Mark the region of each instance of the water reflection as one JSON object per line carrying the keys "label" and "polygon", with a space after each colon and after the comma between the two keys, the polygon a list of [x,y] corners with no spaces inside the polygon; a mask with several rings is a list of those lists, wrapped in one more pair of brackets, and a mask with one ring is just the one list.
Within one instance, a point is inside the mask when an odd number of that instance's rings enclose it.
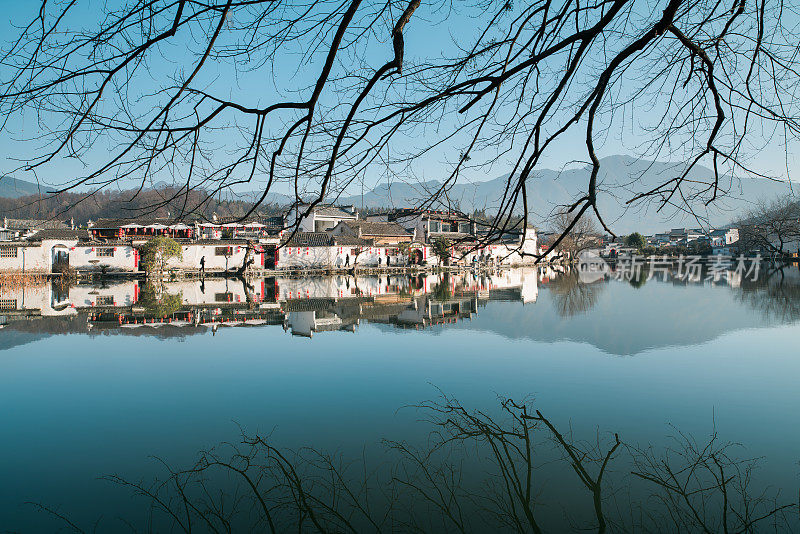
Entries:
{"label": "water reflection", "polygon": [[[759,488],[752,478],[763,459],[742,458],[740,445],[722,440],[714,433],[701,441],[683,433],[663,447],[628,444],[616,433],[585,441],[560,428],[530,402],[503,398],[494,414],[465,407],[455,398],[445,396],[411,406],[433,429],[424,445],[385,438],[379,463],[366,457],[347,459],[310,445],[294,451],[275,445],[271,436],[243,434],[237,441],[199,452],[197,461],[183,468],[167,467],[158,483],[144,483],[111,474],[102,478],[131,491],[142,509],[124,522],[131,529],[145,517],[149,531],[204,532],[498,532],[791,532],[799,526],[796,501],[774,488]],[[64,526],[75,526],[65,515],[41,503],[38,510],[49,513]],[[94,524],[114,529],[119,526],[100,517]]]}
{"label": "water reflection", "polygon": [[[797,321],[797,267],[764,273],[756,283],[735,278],[695,283],[660,274],[634,288],[628,281],[604,275],[586,284],[572,271],[537,269],[481,274],[261,279],[248,281],[216,279],[165,284],[155,292],[138,281],[122,281],[91,286],[2,288],[5,327],[0,334],[2,347],[25,345],[2,353],[0,379],[4,447],[0,494],[0,525],[21,532],[53,531],[45,527],[18,527],[36,519],[18,503],[38,500],[77,517],[87,526],[101,514],[140,517],[127,492],[94,481],[97,476],[113,473],[147,483],[164,474],[145,460],[155,454],[176,467],[192,467],[199,449],[239,439],[239,431],[273,433],[279,446],[294,449],[308,445],[356,458],[365,446],[386,438],[425,444],[429,429],[416,426],[421,415],[396,409],[432,396],[431,384],[459,396],[468,405],[491,415],[497,393],[521,399],[530,394],[560,429],[576,429],[576,439],[610,438],[617,431],[626,444],[668,450],[666,422],[701,439],[715,426],[726,440],[741,441],[749,448],[741,456],[768,458],[756,474],[755,489],[771,486],[797,496],[797,359],[793,358],[800,327],[766,328]],[[557,481],[546,488],[553,501],[573,505],[583,490],[570,465],[539,456],[554,472],[539,472],[534,481]],[[611,468],[627,475],[635,468],[615,457]],[[484,471],[464,470],[465,483],[481,483],[467,476]],[[660,474],[641,467],[637,472],[656,478]]]}
{"label": "water reflection", "polygon": [[[54,283],[15,287],[0,286],[0,320],[5,328],[0,345],[7,348],[53,334],[70,333],[149,335],[165,338],[214,333],[223,326],[281,326],[289,334],[306,337],[330,331],[356,332],[361,321],[403,329],[450,328],[475,328],[514,338],[523,337],[547,341],[562,339],[588,342],[614,354],[632,354],[651,347],[696,343],[736,328],[794,322],[800,317],[800,270],[792,267],[765,269],[757,280],[746,279],[732,271],[714,279],[685,280],[672,270],[652,275],[644,268],[636,280],[616,280],[612,272],[589,279],[568,268],[539,267],[492,272],[422,273],[411,276],[389,274],[362,276],[273,277],[255,280],[215,278],[170,282],[156,289],[139,280],[107,281],[101,284],[64,286]],[[635,323],[644,313],[664,331],[624,332],[615,334],[611,323]],[[687,319],[704,306],[727,307],[726,314],[702,315],[703,329]],[[530,310],[505,306],[501,314],[494,309],[495,302],[535,304]],[[688,288],[693,291],[677,292],[669,288]],[[614,342],[624,333],[625,345]],[[541,289],[547,297],[539,303]],[[624,291],[630,287],[638,297]]]}
{"label": "water reflection", "polygon": [[782,322],[791,322],[797,320],[800,315],[800,270],[795,266],[772,269],[768,271],[761,281],[751,282],[745,281],[741,285],[741,290],[738,295],[742,301],[762,313]]}
{"label": "water reflection", "polygon": [[[111,281],[98,285],[74,285],[70,287],[48,284],[0,289],[6,328],[34,329],[40,324],[42,333],[50,330],[41,319],[52,317],[66,318],[82,316],[86,324],[76,331],[115,329],[122,334],[134,329],[159,330],[158,335],[184,335],[204,331],[185,327],[282,325],[293,334],[309,336],[318,331],[333,330],[352,330],[362,320],[419,328],[451,323],[477,312],[478,302],[497,299],[533,302],[537,299],[539,270],[527,269],[475,275],[471,273],[367,276],[297,277],[273,277],[252,281],[219,278],[165,283],[157,288],[137,280]],[[74,325],[75,320],[63,323]]]}
{"label": "water reflection", "polygon": [[571,270],[554,278],[550,284],[550,290],[553,296],[559,316],[568,317],[587,312],[595,306],[600,294],[606,288],[607,279],[600,279],[588,283],[580,280],[576,270]]}

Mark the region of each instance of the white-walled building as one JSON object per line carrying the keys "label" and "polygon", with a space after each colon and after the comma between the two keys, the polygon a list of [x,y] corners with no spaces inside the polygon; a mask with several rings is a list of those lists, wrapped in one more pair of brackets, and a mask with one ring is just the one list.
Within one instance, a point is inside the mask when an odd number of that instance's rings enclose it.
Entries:
{"label": "white-walled building", "polygon": [[712,230],[708,235],[709,239],[709,244],[713,247],[723,247],[734,244],[739,241],[739,232],[737,228],[729,228],[725,229]]}
{"label": "white-walled building", "polygon": [[371,267],[393,265],[406,265],[406,257],[400,254],[396,247],[389,247],[381,245],[376,245],[373,241],[344,235],[336,236],[323,232],[298,232],[293,236],[289,235],[286,240],[276,252],[276,260],[275,264],[277,269],[322,269],[333,268],[344,269],[356,267]]}
{"label": "white-walled building", "polygon": [[[168,259],[167,268],[173,268],[191,270],[200,270],[202,264],[206,272],[220,272],[239,268],[243,265],[247,251],[247,240],[227,240],[223,241],[213,240],[201,240],[181,243],[181,257]],[[254,253],[250,254],[254,261],[254,265],[260,265],[263,257],[262,253]]]}
{"label": "white-walled building", "polygon": [[0,271],[41,272],[50,272],[49,263],[45,261],[45,256],[42,248],[39,243],[34,243],[15,241],[0,244]]}
{"label": "white-walled building", "polygon": [[414,239],[428,244],[436,239],[443,238],[452,240],[461,239],[468,239],[475,236],[476,232],[475,223],[460,213],[447,211],[431,210],[399,209],[383,215],[368,216],[367,221],[394,222],[407,230],[414,235]]}
{"label": "white-walled building", "polygon": [[[451,264],[457,263],[463,265],[484,264],[509,266],[532,265],[538,260],[539,249],[535,228],[529,228],[517,238],[506,239],[500,242],[482,245],[476,242],[466,241],[454,243],[451,248],[450,259]],[[423,262],[428,265],[438,265],[441,260],[433,251],[430,246],[424,246],[425,250],[411,246],[413,250],[420,250]],[[415,252],[418,258],[420,254]]]}
{"label": "white-walled building", "polygon": [[132,272],[138,270],[138,253],[130,243],[114,242],[90,242],[87,230],[74,230],[54,229],[38,231],[23,241],[7,242],[0,245],[0,271],[14,271],[38,273],[50,273],[62,266],[75,270],[101,270],[109,272],[118,271]]}
{"label": "white-walled building", "polygon": [[134,272],[138,270],[139,264],[139,253],[131,244],[110,242],[112,243],[94,243],[88,244],[78,243],[65,252],[69,255],[69,267],[76,270],[102,270],[106,272],[116,271],[121,272]]}
{"label": "white-walled building", "polygon": [[0,241],[7,241],[20,240],[32,235],[38,231],[55,229],[64,230],[69,229],[70,225],[61,221],[33,219],[18,219],[3,217],[2,224],[0,228]]}
{"label": "white-walled building", "polygon": [[355,221],[359,219],[359,215],[354,206],[343,206],[343,207],[319,205],[312,208],[308,214],[305,212],[309,210],[309,205],[305,204],[301,204],[298,206],[292,207],[287,214],[285,219],[287,228],[294,229],[296,225],[301,232],[325,232],[331,230],[343,221]]}
{"label": "white-walled building", "polygon": [[346,236],[372,240],[376,245],[395,245],[399,243],[410,243],[415,240],[415,236],[413,232],[407,230],[397,223],[376,221],[369,221],[360,220],[356,221],[342,221],[329,232],[335,236]]}

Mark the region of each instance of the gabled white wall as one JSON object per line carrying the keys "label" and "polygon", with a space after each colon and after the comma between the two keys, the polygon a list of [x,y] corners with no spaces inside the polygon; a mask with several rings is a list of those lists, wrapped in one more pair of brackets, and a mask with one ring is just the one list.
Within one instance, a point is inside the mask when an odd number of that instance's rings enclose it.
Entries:
{"label": "gabled white wall", "polygon": [[[200,259],[205,257],[205,271],[221,271],[226,269],[237,269],[242,266],[247,250],[246,244],[228,244],[221,240],[218,244],[200,244],[190,243],[181,245],[182,257],[170,259],[167,263],[168,267],[185,269],[200,270]],[[231,247],[232,254],[226,258],[222,255],[216,255],[216,247]],[[254,253],[250,255],[254,261],[253,266],[261,266],[261,253]]]}
{"label": "gabled white wall", "polygon": [[[97,245],[99,244],[87,245],[82,244],[72,246],[67,249],[69,253],[69,264],[71,268],[80,270],[91,269],[100,269],[104,267],[109,270],[132,272],[137,271],[136,256],[136,251],[131,245]],[[99,256],[97,252],[101,249],[113,249],[113,256]],[[50,255],[52,258],[52,250],[56,242],[45,242],[49,244]],[[59,245],[65,242],[58,242]]]}

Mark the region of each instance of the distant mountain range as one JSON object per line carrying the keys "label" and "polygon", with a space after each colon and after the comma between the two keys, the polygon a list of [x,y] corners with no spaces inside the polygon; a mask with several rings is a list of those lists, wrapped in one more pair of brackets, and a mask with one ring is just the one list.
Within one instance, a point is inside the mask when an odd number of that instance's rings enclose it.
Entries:
{"label": "distant mountain range", "polygon": [[[699,226],[695,218],[668,206],[660,214],[653,202],[641,202],[629,207],[624,203],[634,196],[680,175],[684,166],[680,164],[650,161],[624,156],[609,156],[601,160],[601,170],[598,179],[598,204],[602,215],[615,233],[626,234],[636,231],[647,234],[683,226]],[[554,209],[571,203],[585,193],[590,175],[589,166],[558,171],[545,169],[535,171],[527,182],[527,195],[533,223],[545,228]],[[699,201],[694,206],[700,216],[706,218],[711,226],[719,227],[729,223],[760,199],[768,199],[791,193],[790,184],[764,179],[741,178],[737,179],[723,178],[720,184],[720,198],[707,208]],[[396,181],[390,184],[381,184],[362,195],[340,197],[336,202],[342,205],[351,204],[361,208],[388,208],[412,207],[441,186],[441,182],[405,183]],[[484,208],[489,214],[498,206],[507,182],[508,174],[486,181],[474,181],[457,183],[448,189],[447,195],[451,205],[467,213]],[[40,189],[35,184],[2,176],[0,180],[0,197],[15,198],[38,193]],[[706,167],[698,166],[692,172],[688,182],[710,183],[714,173]],[[288,205],[293,199],[289,196],[271,192],[265,200],[276,205]],[[252,193],[238,198],[256,198],[256,194]]]}
{"label": "distant mountain range", "polygon": [[25,196],[36,195],[40,193],[40,189],[38,185],[33,183],[17,179],[7,176],[0,176],[0,197],[7,198],[19,198]]}
{"label": "distant mountain range", "polygon": [[[628,208],[624,203],[638,193],[645,192],[681,174],[683,167],[673,163],[647,161],[624,156],[610,156],[601,160],[601,169],[598,179],[598,204],[603,217],[616,233],[627,234],[636,231],[649,234],[672,227],[697,226],[696,218],[668,207],[660,214],[653,203],[640,203]],[[544,169],[534,172],[527,184],[528,203],[535,223],[544,226],[556,207],[570,204],[586,192],[590,175],[590,168],[587,166],[560,171]],[[790,184],[766,179],[737,179],[723,178],[720,184],[720,197],[707,208],[700,202],[694,206],[698,214],[707,218],[711,226],[727,225],[760,198],[770,199],[790,192]],[[426,192],[433,191],[440,186],[440,182],[432,181],[418,184],[393,183],[380,185],[363,195],[340,198],[339,203],[372,208],[413,206],[425,197]],[[489,212],[498,206],[507,182],[508,174],[488,181],[455,184],[448,192],[450,202],[464,212],[485,209]],[[711,182],[714,173],[706,167],[695,167],[689,179],[701,182]]]}

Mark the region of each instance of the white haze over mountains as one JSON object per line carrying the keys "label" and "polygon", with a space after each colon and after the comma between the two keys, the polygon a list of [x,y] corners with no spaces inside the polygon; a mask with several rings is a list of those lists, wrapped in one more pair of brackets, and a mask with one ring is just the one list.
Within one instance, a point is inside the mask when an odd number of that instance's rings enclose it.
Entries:
{"label": "white haze over mountains", "polygon": [[[632,197],[680,175],[684,164],[647,161],[626,156],[610,156],[602,159],[599,180],[598,204],[604,219],[616,234],[628,234],[635,231],[648,234],[683,226],[694,227],[701,226],[694,217],[668,206],[658,213],[654,202],[640,202],[629,208],[625,203]],[[528,204],[531,210],[531,222],[546,230],[552,212],[562,206],[568,205],[585,193],[590,174],[588,165],[559,171],[544,169],[535,171],[527,183]],[[707,209],[700,201],[693,204],[697,214],[708,219],[703,223],[718,228],[730,223],[760,199],[770,199],[795,193],[791,188],[800,189],[800,185],[764,179],[742,178],[723,178],[720,185],[723,194]],[[362,195],[342,196],[334,201],[342,205],[351,204],[357,207],[385,209],[417,206],[431,192],[436,191],[442,184],[437,181],[406,183],[396,181],[391,184],[380,184]],[[447,196],[452,207],[468,213],[483,209],[490,213],[498,206],[507,182],[506,175],[485,181],[469,181],[456,184],[449,189]],[[13,198],[40,192],[35,184],[2,176],[0,180],[0,196]],[[689,178],[702,182],[710,182],[714,173],[709,169],[698,165]],[[287,206],[294,198],[280,193],[270,193],[265,201]],[[255,198],[257,193],[241,193],[229,197],[244,200]]]}
{"label": "white haze over mountains", "polygon": [[9,176],[0,176],[0,197],[11,198],[19,198],[25,196],[40,194],[44,189],[33,183],[13,178]]}
{"label": "white haze over mountains", "polygon": [[[599,177],[598,205],[605,220],[616,234],[626,234],[636,231],[648,234],[676,227],[691,227],[700,226],[694,217],[667,205],[659,214],[655,202],[640,202],[631,207],[625,203],[638,193],[645,192],[681,174],[684,166],[673,163],[655,162],[623,156],[611,156],[602,159]],[[740,178],[723,178],[720,183],[721,195],[711,206],[705,207],[700,201],[693,205],[697,214],[707,219],[707,224],[716,227],[728,224],[760,199],[770,199],[792,193],[792,186],[798,189],[800,185],[764,179]],[[544,228],[554,209],[571,203],[585,193],[590,175],[589,166],[559,171],[546,169],[535,171],[527,183],[528,204],[532,212],[532,222]],[[433,181],[420,184],[393,183],[380,185],[362,195],[339,197],[338,203],[373,208],[414,207],[424,196],[426,191],[435,191],[441,183]],[[498,205],[508,180],[506,175],[489,181],[456,184],[449,189],[448,196],[452,204],[464,212],[471,212],[476,209],[485,209],[489,212]],[[712,181],[713,171],[704,167],[696,167],[689,178],[708,183]]]}
{"label": "white haze over mountains", "polygon": [[[668,205],[659,213],[654,199],[640,201],[630,206],[625,203],[639,193],[645,192],[682,174],[686,164],[658,162],[617,155],[603,158],[598,179],[598,205],[606,223],[619,235],[635,232],[650,234],[679,227],[719,227],[729,224],[760,199],[770,200],[780,196],[793,195],[800,190],[800,184],[757,178],[721,178],[718,198],[707,208],[702,201],[693,202],[692,206],[700,221],[690,214]],[[553,212],[572,203],[586,192],[590,175],[590,167],[584,166],[559,171],[546,169],[536,170],[526,184],[531,222],[546,230]],[[335,203],[342,205],[351,204],[360,208],[398,208],[415,206],[442,185],[439,181],[408,183],[396,181],[390,184],[380,184],[362,195],[340,196]],[[498,206],[505,189],[508,175],[503,175],[491,180],[458,183],[449,188],[447,195],[451,206],[467,213],[484,208],[489,214]],[[705,167],[696,166],[683,188],[690,191],[692,179],[707,184],[713,181],[713,171]],[[279,204],[287,204],[292,201],[291,197],[277,193],[268,195],[267,201]],[[707,192],[702,198],[710,198]]]}

